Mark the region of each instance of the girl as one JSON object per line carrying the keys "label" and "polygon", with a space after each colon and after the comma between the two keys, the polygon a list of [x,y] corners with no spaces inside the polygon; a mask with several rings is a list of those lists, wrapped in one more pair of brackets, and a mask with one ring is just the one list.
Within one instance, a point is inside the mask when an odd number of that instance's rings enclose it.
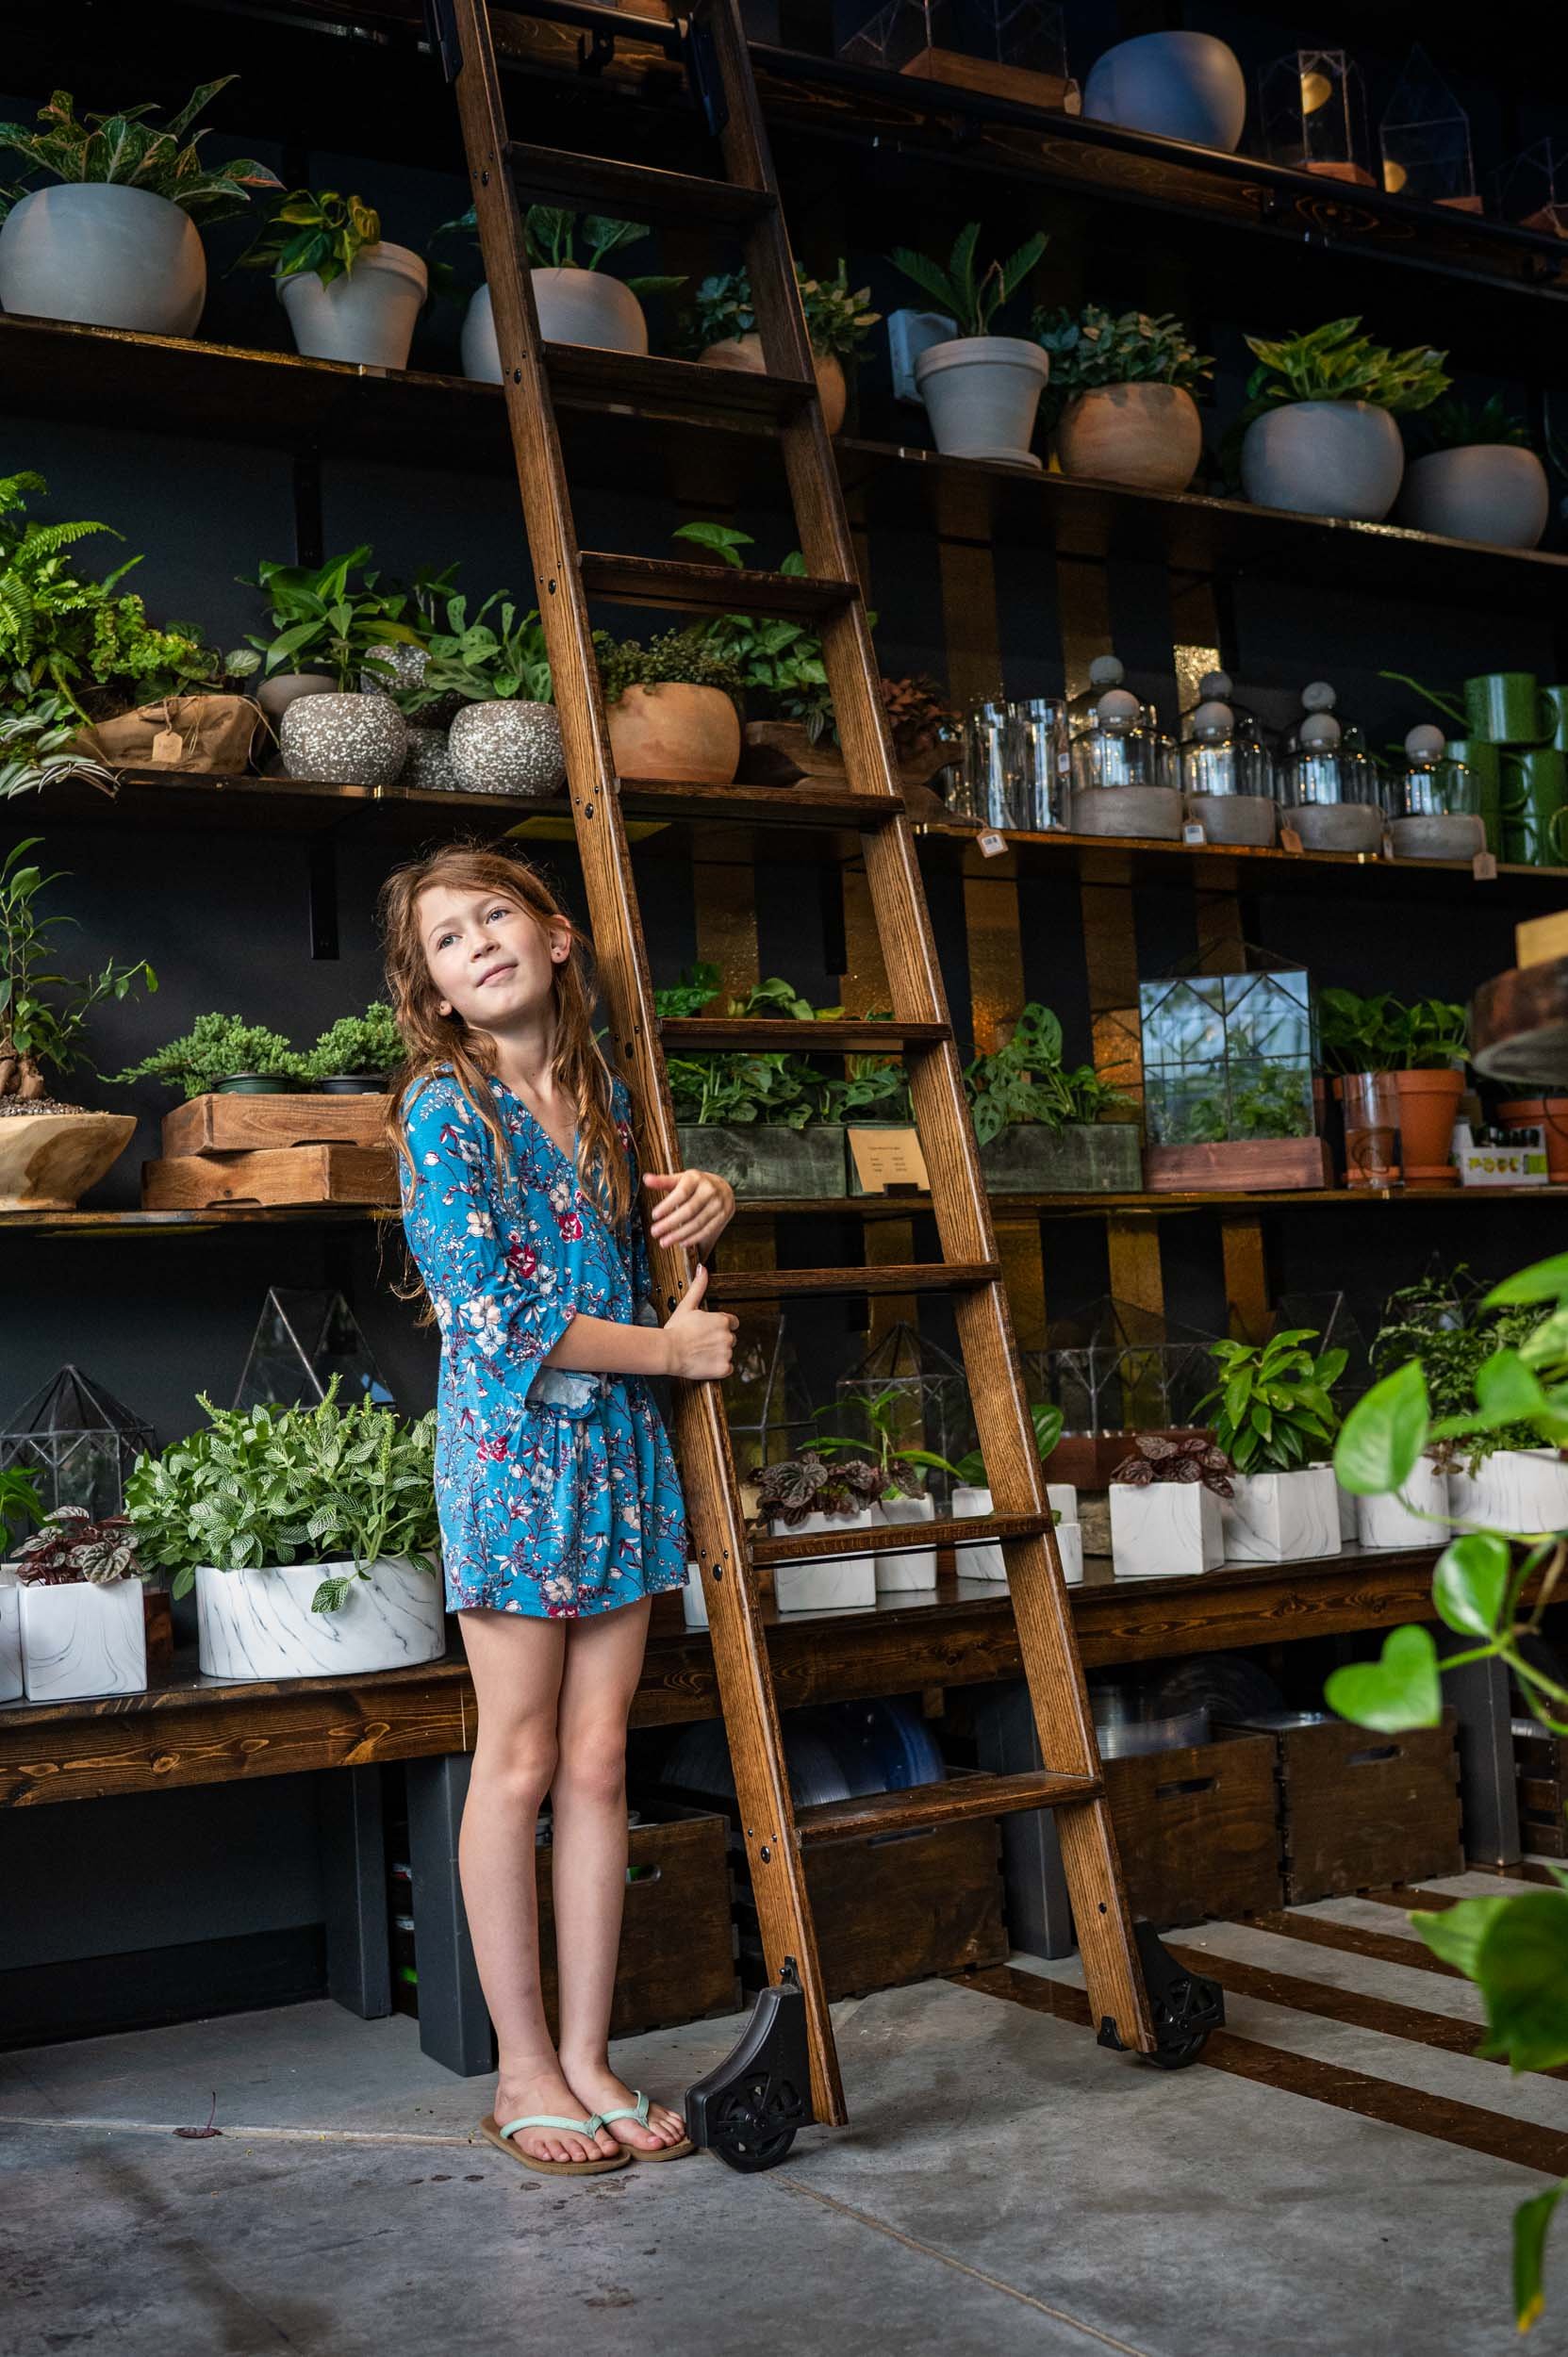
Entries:
{"label": "girl", "polygon": [[[702,1310],[703,1269],[662,1329],[652,1303],[626,1093],[594,1046],[589,953],[537,875],[520,859],[456,845],[393,873],[382,894],[388,990],[410,1055],[391,1099],[406,1235],[442,1336],[436,1476],[448,1607],[456,1610],[478,1702],[478,1729],[460,1837],[460,1875],[479,1974],[499,2043],[499,2084],[483,2134],[532,2168],[587,2174],[691,2151],[679,2115],[625,2085],[611,2070],[606,2048],[627,1863],[625,1751],[628,1710],[640,1675],[652,1595],[685,1583],[687,1551],[683,1495],[647,1377],[716,1380],[730,1373],[736,1320]],[[656,1240],[706,1253],[734,1215],[734,1193],[716,1176],[648,1174]],[[541,2003],[535,1880],[535,1824],[545,1793],[553,1794],[553,1875],[558,1965],[560,2047],[552,2047]]]}

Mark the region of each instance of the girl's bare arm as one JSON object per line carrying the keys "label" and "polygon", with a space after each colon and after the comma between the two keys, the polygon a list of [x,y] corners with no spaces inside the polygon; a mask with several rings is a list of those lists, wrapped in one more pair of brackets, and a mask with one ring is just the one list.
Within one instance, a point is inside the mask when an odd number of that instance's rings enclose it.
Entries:
{"label": "girl's bare arm", "polygon": [[686,1294],[664,1327],[630,1325],[577,1313],[562,1338],[546,1356],[546,1362],[568,1371],[675,1376],[690,1380],[720,1379],[730,1374],[738,1322],[732,1314],[703,1310],[700,1306],[707,1286],[707,1270],[700,1267]]}

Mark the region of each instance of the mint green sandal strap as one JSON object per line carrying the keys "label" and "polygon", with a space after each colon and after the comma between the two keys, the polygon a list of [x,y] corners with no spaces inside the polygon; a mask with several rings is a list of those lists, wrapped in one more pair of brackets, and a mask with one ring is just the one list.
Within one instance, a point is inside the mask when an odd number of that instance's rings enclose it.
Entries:
{"label": "mint green sandal strap", "polygon": [[605,2123],[620,2118],[635,2118],[640,2125],[649,2125],[649,2097],[645,2092],[634,2090],[636,2096],[635,2105],[623,2106],[604,2112],[598,2117]]}
{"label": "mint green sandal strap", "polygon": [[500,2127],[498,2132],[503,2138],[508,2138],[522,2128],[548,2128],[568,2130],[591,2137],[602,2122],[605,2115],[596,2114],[586,2119],[576,2120],[558,2116],[539,2115],[520,2117]]}

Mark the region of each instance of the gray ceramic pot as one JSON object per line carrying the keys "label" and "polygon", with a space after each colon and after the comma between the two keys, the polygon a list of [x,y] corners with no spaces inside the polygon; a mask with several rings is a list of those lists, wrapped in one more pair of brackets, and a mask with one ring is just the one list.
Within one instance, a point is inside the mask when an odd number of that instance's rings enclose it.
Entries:
{"label": "gray ceramic pot", "polygon": [[1246,498],[1254,504],[1286,511],[1345,519],[1382,520],[1395,503],[1404,473],[1404,450],[1398,427],[1390,413],[1381,407],[1355,401],[1311,401],[1282,404],[1261,415],[1246,429],[1239,461]]}
{"label": "gray ceramic pot", "polygon": [[[390,642],[379,650],[376,660],[390,666],[391,680],[362,669],[359,682],[362,692],[394,692],[421,685],[428,659],[426,649],[400,642]],[[413,717],[413,726],[445,730],[463,705],[463,698],[451,692],[431,704],[421,708]]]}
{"label": "gray ceramic pot", "polygon": [[406,757],[398,781],[402,786],[430,790],[463,790],[464,782],[452,760],[447,733],[442,729],[413,722],[406,726]]}
{"label": "gray ceramic pot", "polygon": [[397,782],[405,759],[407,728],[401,712],[389,697],[380,694],[335,693],[299,697],[283,714],[279,733],[281,751],[289,776],[372,786],[388,786]]}
{"label": "gray ceramic pot", "polygon": [[471,791],[541,799],[557,793],[565,778],[559,721],[553,706],[517,700],[499,700],[470,703],[459,712],[449,732],[450,755],[462,785]]}
{"label": "gray ceramic pot", "polygon": [[280,672],[259,680],[255,690],[256,700],[275,731],[285,711],[299,697],[338,692],[334,680],[326,674]]}

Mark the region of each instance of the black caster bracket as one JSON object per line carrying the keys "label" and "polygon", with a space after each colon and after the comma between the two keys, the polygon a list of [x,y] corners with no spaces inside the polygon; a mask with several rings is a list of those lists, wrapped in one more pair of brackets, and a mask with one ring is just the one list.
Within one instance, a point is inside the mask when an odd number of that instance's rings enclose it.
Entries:
{"label": "black caster bracket", "polygon": [[692,2142],[716,2153],[730,2167],[745,2173],[771,2168],[785,2159],[798,2129],[813,2120],[804,2004],[793,1957],[784,1959],[779,1985],[761,1990],[742,2036],[726,2059],[686,2091],[684,2114]]}
{"label": "black caster bracket", "polygon": [[[1212,2033],[1225,2024],[1224,1994],[1216,1981],[1186,1970],[1174,1960],[1147,1920],[1137,1920],[1132,1930],[1150,2006],[1157,2044],[1154,2052],[1144,2058],[1165,2070],[1185,2068],[1198,2058]],[[1101,2023],[1097,2042],[1116,2052],[1127,2051],[1114,2020],[1109,2015]]]}

